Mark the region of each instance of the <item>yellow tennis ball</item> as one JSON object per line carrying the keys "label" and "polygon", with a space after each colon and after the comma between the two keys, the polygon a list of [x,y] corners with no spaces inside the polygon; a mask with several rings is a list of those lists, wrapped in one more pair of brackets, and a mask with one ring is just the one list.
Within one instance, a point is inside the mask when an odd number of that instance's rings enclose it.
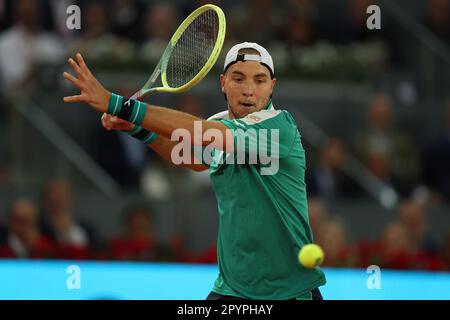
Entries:
{"label": "yellow tennis ball", "polygon": [[298,255],[298,259],[301,265],[305,267],[306,268],[314,268],[322,263],[324,259],[324,253],[320,246],[319,246],[315,244],[308,244],[304,246],[303,246],[300,251]]}

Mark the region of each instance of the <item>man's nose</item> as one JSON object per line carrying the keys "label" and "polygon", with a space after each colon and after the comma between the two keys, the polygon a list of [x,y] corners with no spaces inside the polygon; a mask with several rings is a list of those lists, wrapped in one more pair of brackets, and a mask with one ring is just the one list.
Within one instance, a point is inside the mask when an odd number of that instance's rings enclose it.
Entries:
{"label": "man's nose", "polygon": [[244,86],[243,95],[246,96],[253,96],[254,91],[254,87],[253,83],[249,82],[247,82]]}

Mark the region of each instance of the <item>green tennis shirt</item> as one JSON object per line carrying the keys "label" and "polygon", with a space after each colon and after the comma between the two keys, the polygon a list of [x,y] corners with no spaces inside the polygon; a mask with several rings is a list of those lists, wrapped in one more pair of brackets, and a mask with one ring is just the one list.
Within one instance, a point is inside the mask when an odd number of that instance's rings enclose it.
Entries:
{"label": "green tennis shirt", "polygon": [[314,242],[308,218],[307,199],[305,180],[306,161],[300,133],[294,120],[287,111],[277,110],[270,104],[268,108],[248,115],[244,118],[230,120],[225,111],[208,119],[220,121],[233,131],[235,150],[234,154],[228,154],[216,149],[211,150],[212,161],[208,164],[213,189],[217,198],[219,215],[218,250],[219,274],[214,284],[213,291],[220,294],[229,295],[252,299],[289,299],[310,297],[311,290],[325,284],[326,280],[323,271],[318,268],[308,270],[298,263],[298,252],[302,246]]}

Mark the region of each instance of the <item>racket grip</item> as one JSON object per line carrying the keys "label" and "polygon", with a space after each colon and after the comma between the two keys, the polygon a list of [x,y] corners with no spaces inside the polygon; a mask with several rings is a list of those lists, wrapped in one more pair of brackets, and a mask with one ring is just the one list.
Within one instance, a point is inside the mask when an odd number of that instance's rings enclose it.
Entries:
{"label": "racket grip", "polygon": [[143,101],[143,97],[141,95],[141,91],[139,91],[135,93],[130,99],[132,99],[137,100],[142,102]]}

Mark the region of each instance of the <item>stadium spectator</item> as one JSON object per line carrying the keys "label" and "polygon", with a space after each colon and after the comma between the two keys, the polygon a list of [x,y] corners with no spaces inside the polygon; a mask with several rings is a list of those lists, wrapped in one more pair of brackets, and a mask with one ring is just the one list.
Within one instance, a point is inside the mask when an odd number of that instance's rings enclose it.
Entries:
{"label": "stadium spectator", "polygon": [[425,19],[425,25],[437,36],[442,40],[450,44],[450,0],[426,0]]}
{"label": "stadium spectator", "polygon": [[435,245],[427,238],[427,213],[424,207],[411,200],[404,200],[399,206],[397,210],[397,219],[406,229],[410,251],[415,254],[422,252],[430,254],[433,254],[437,252]]}
{"label": "stadium spectator", "polygon": [[81,29],[81,35],[72,42],[71,47],[71,52],[82,52],[88,58],[98,62],[103,62],[107,59],[111,60],[127,60],[133,57],[135,48],[132,42],[124,38],[120,38],[113,33],[113,27],[111,23],[111,18],[109,14],[105,3],[100,1],[94,1],[92,2],[86,2],[82,10],[82,20],[83,26]]}
{"label": "stadium spectator", "polygon": [[357,262],[357,255],[352,243],[344,222],[336,218],[331,218],[330,220],[325,222],[319,229],[315,242],[321,246],[324,251],[325,257],[323,264],[323,266],[332,267],[354,267]]}
{"label": "stadium spectator", "polygon": [[42,235],[39,229],[37,208],[32,201],[26,198],[18,198],[12,202],[11,206],[8,213],[7,224],[7,231],[6,242],[0,246],[0,257],[7,258],[51,258],[53,255],[51,241],[46,236]]}
{"label": "stadium spectator", "polygon": [[309,169],[307,172],[307,181],[308,191],[311,195],[319,197],[329,202],[342,197],[350,196],[354,196],[356,192],[356,188],[353,182],[344,171],[344,168],[347,155],[343,141],[336,137],[332,137],[325,141],[319,152],[318,158]]}
{"label": "stadium spectator", "polygon": [[146,205],[140,204],[133,204],[124,209],[123,218],[123,234],[112,237],[109,242],[109,254],[113,259],[122,260],[149,261],[173,261],[178,259],[175,251],[171,250],[169,246],[159,243],[155,236],[154,227],[154,215]]}
{"label": "stadium spectator", "polygon": [[41,226],[43,233],[55,243],[55,256],[59,258],[84,259],[91,257],[91,249],[96,249],[99,244],[98,238],[92,227],[85,223],[79,222],[75,215],[73,205],[73,196],[72,191],[68,183],[63,180],[52,180],[44,185],[42,193],[42,205]]}
{"label": "stadium spectator", "polygon": [[113,28],[114,33],[123,38],[129,39],[138,42],[142,37],[142,32],[140,26],[140,22],[142,21],[143,13],[145,8],[141,1],[135,0],[114,0],[112,6],[111,17]]}
{"label": "stadium spectator", "polygon": [[138,57],[143,60],[155,63],[161,58],[162,54],[168,43],[168,42],[176,29],[178,21],[178,11],[176,6],[168,2],[160,2],[148,7],[143,18],[143,28],[145,32],[143,42],[139,50]]}
{"label": "stadium spectator", "polygon": [[14,15],[12,27],[0,33],[0,81],[2,84],[2,90],[4,94],[12,94],[20,89],[21,94],[32,88],[37,77],[37,68],[42,64],[58,64],[64,60],[65,50],[60,41],[54,33],[43,31],[42,10],[39,0],[16,0],[13,5],[13,13]]}
{"label": "stadium spectator", "polygon": [[385,228],[382,232],[380,240],[379,247],[374,250],[372,254],[376,256],[379,251],[379,257],[370,264],[378,264],[381,268],[396,269],[413,269],[413,263],[411,259],[409,237],[407,228],[402,224],[398,222],[392,222],[385,227]]}
{"label": "stadium spectator", "polygon": [[326,203],[317,197],[310,197],[308,201],[308,215],[311,228],[312,229],[313,237],[317,237],[319,233],[319,229],[329,220],[330,214],[327,207]]}
{"label": "stadium spectator", "polygon": [[393,103],[392,99],[389,95],[377,93],[371,99],[367,111],[367,127],[361,132],[357,134],[354,142],[356,153],[374,175],[386,183],[394,187],[400,194],[408,196],[416,185],[419,180],[421,164],[421,160],[419,149],[407,133],[394,126],[393,117]]}
{"label": "stadium spectator", "polygon": [[417,248],[414,242],[411,243],[412,233],[408,226],[401,222],[393,222],[384,229],[380,242],[380,247],[376,248],[373,253],[376,257],[380,253],[378,264],[380,267],[396,269],[428,270],[432,271],[441,270],[443,267],[440,257],[430,252],[420,248]]}
{"label": "stadium spectator", "polygon": [[250,39],[255,42],[263,44],[276,37],[276,32],[280,27],[283,22],[284,16],[282,8],[272,0],[250,0],[244,3],[240,3],[234,6],[229,9],[230,14],[228,15],[234,17],[229,21],[238,37],[238,41],[242,41],[245,39]]}

